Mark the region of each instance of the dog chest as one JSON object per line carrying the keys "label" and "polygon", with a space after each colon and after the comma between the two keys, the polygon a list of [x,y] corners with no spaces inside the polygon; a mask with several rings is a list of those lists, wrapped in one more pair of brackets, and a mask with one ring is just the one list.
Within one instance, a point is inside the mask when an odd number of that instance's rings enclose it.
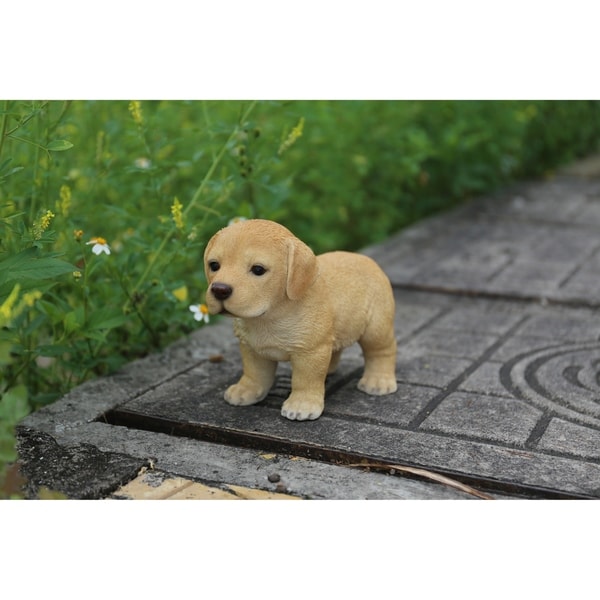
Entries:
{"label": "dog chest", "polygon": [[291,354],[295,349],[295,345],[292,338],[276,328],[249,326],[243,319],[234,319],[234,332],[240,342],[249,346],[258,354],[274,361],[283,362],[289,361]]}

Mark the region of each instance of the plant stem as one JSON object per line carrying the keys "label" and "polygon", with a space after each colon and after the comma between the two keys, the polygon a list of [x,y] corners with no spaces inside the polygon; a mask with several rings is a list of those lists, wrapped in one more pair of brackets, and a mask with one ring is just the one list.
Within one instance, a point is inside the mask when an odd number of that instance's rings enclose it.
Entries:
{"label": "plant stem", "polygon": [[53,125],[48,127],[48,133],[49,135],[53,134],[61,122],[71,105],[71,101],[64,101],[61,111],[59,115]]}
{"label": "plant stem", "polygon": [[[231,142],[237,134],[237,127],[230,135],[213,161],[210,167],[195,193],[186,209],[182,213],[184,218],[188,214],[200,197],[225,153]],[[257,101],[253,101],[240,119],[240,123],[243,123],[248,117],[256,105]]]}
{"label": "plant stem", "polygon": [[[201,196],[228,148],[231,142],[237,134],[238,128],[236,127],[232,132],[214,158],[209,168],[188,205],[182,212],[184,219],[195,206]],[[150,260],[148,265],[129,296],[133,297],[146,280],[155,266],[157,260],[160,255],[177,230],[174,224],[162,241],[159,247]],[[257,101],[253,101],[249,106],[240,119],[240,123],[243,123],[248,117],[256,105]],[[129,307],[130,301],[128,298],[123,308],[124,310]],[[205,212],[204,220],[209,213]]]}
{"label": "plant stem", "polygon": [[33,109],[32,112],[25,117],[14,127],[10,131],[6,132],[6,136],[10,136],[13,133],[25,125],[26,123],[39,114],[39,112],[45,108],[49,102],[45,101],[40,105],[39,109]]}
{"label": "plant stem", "polygon": [[[43,147],[38,144],[31,142],[36,147],[35,152],[33,168],[33,178],[31,192],[29,222],[30,227],[33,227],[36,214],[36,189],[38,176],[40,165],[40,150]],[[40,136],[40,122],[41,120],[38,112],[37,126],[38,140]]]}
{"label": "plant stem", "polygon": [[5,99],[4,104],[4,109],[0,129],[0,157],[1,159],[5,139],[6,131],[8,123],[8,117],[9,101]]}

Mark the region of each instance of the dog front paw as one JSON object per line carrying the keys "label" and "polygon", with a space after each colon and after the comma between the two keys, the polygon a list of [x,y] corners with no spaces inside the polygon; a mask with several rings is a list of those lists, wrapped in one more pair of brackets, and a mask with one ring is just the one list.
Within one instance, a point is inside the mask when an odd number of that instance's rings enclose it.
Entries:
{"label": "dog front paw", "polygon": [[240,383],[232,385],[224,392],[224,398],[229,404],[237,406],[248,406],[260,402],[266,396],[268,392],[260,388]]}
{"label": "dog front paw", "polygon": [[395,377],[373,376],[363,376],[359,381],[357,385],[358,389],[370,395],[377,395],[375,396],[385,395],[393,393],[397,390],[397,383]]}
{"label": "dog front paw", "polygon": [[324,400],[322,397],[316,398],[312,398],[305,396],[295,396],[293,394],[282,404],[281,415],[291,420],[315,420],[322,414],[324,407]]}

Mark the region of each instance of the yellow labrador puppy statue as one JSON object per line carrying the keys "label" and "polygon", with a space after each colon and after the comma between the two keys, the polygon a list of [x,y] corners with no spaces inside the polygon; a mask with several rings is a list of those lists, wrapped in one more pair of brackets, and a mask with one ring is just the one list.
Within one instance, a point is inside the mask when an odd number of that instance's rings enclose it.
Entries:
{"label": "yellow labrador puppy statue", "polygon": [[394,330],[395,303],[390,281],[376,263],[366,256],[347,252],[331,252],[316,256],[311,249],[283,226],[272,221],[255,219],[235,223],[218,231],[210,240],[205,250],[204,265],[209,285],[206,301],[210,314],[221,314],[234,317],[234,331],[240,342],[243,370],[241,379],[225,391],[225,400],[232,405],[250,405],[261,401],[268,393],[274,381],[278,361],[290,361],[292,369],[292,392],[282,406],[282,415],[292,420],[316,419],[323,413],[326,375],[334,371],[344,348],[358,342],[364,354],[365,368],[357,388],[371,395],[383,395],[395,392],[397,388],[395,373],[396,345]]}

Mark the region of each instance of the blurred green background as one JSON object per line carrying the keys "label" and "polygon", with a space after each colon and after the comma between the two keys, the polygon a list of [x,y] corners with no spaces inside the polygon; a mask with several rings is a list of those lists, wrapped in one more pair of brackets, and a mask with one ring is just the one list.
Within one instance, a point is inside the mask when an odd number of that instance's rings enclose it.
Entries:
{"label": "blurred green background", "polygon": [[[195,320],[188,306],[201,303],[206,289],[201,260],[204,246],[214,232],[235,217],[259,217],[280,221],[318,252],[334,249],[356,250],[379,241],[419,219],[518,179],[551,175],[556,167],[597,150],[600,139],[600,102],[590,101],[91,101],[10,101],[0,101],[0,466],[14,457],[13,425],[30,410],[51,402],[87,378],[113,371],[125,362],[160,348],[203,324]],[[90,241],[99,236],[106,241],[111,254],[94,255]]]}

